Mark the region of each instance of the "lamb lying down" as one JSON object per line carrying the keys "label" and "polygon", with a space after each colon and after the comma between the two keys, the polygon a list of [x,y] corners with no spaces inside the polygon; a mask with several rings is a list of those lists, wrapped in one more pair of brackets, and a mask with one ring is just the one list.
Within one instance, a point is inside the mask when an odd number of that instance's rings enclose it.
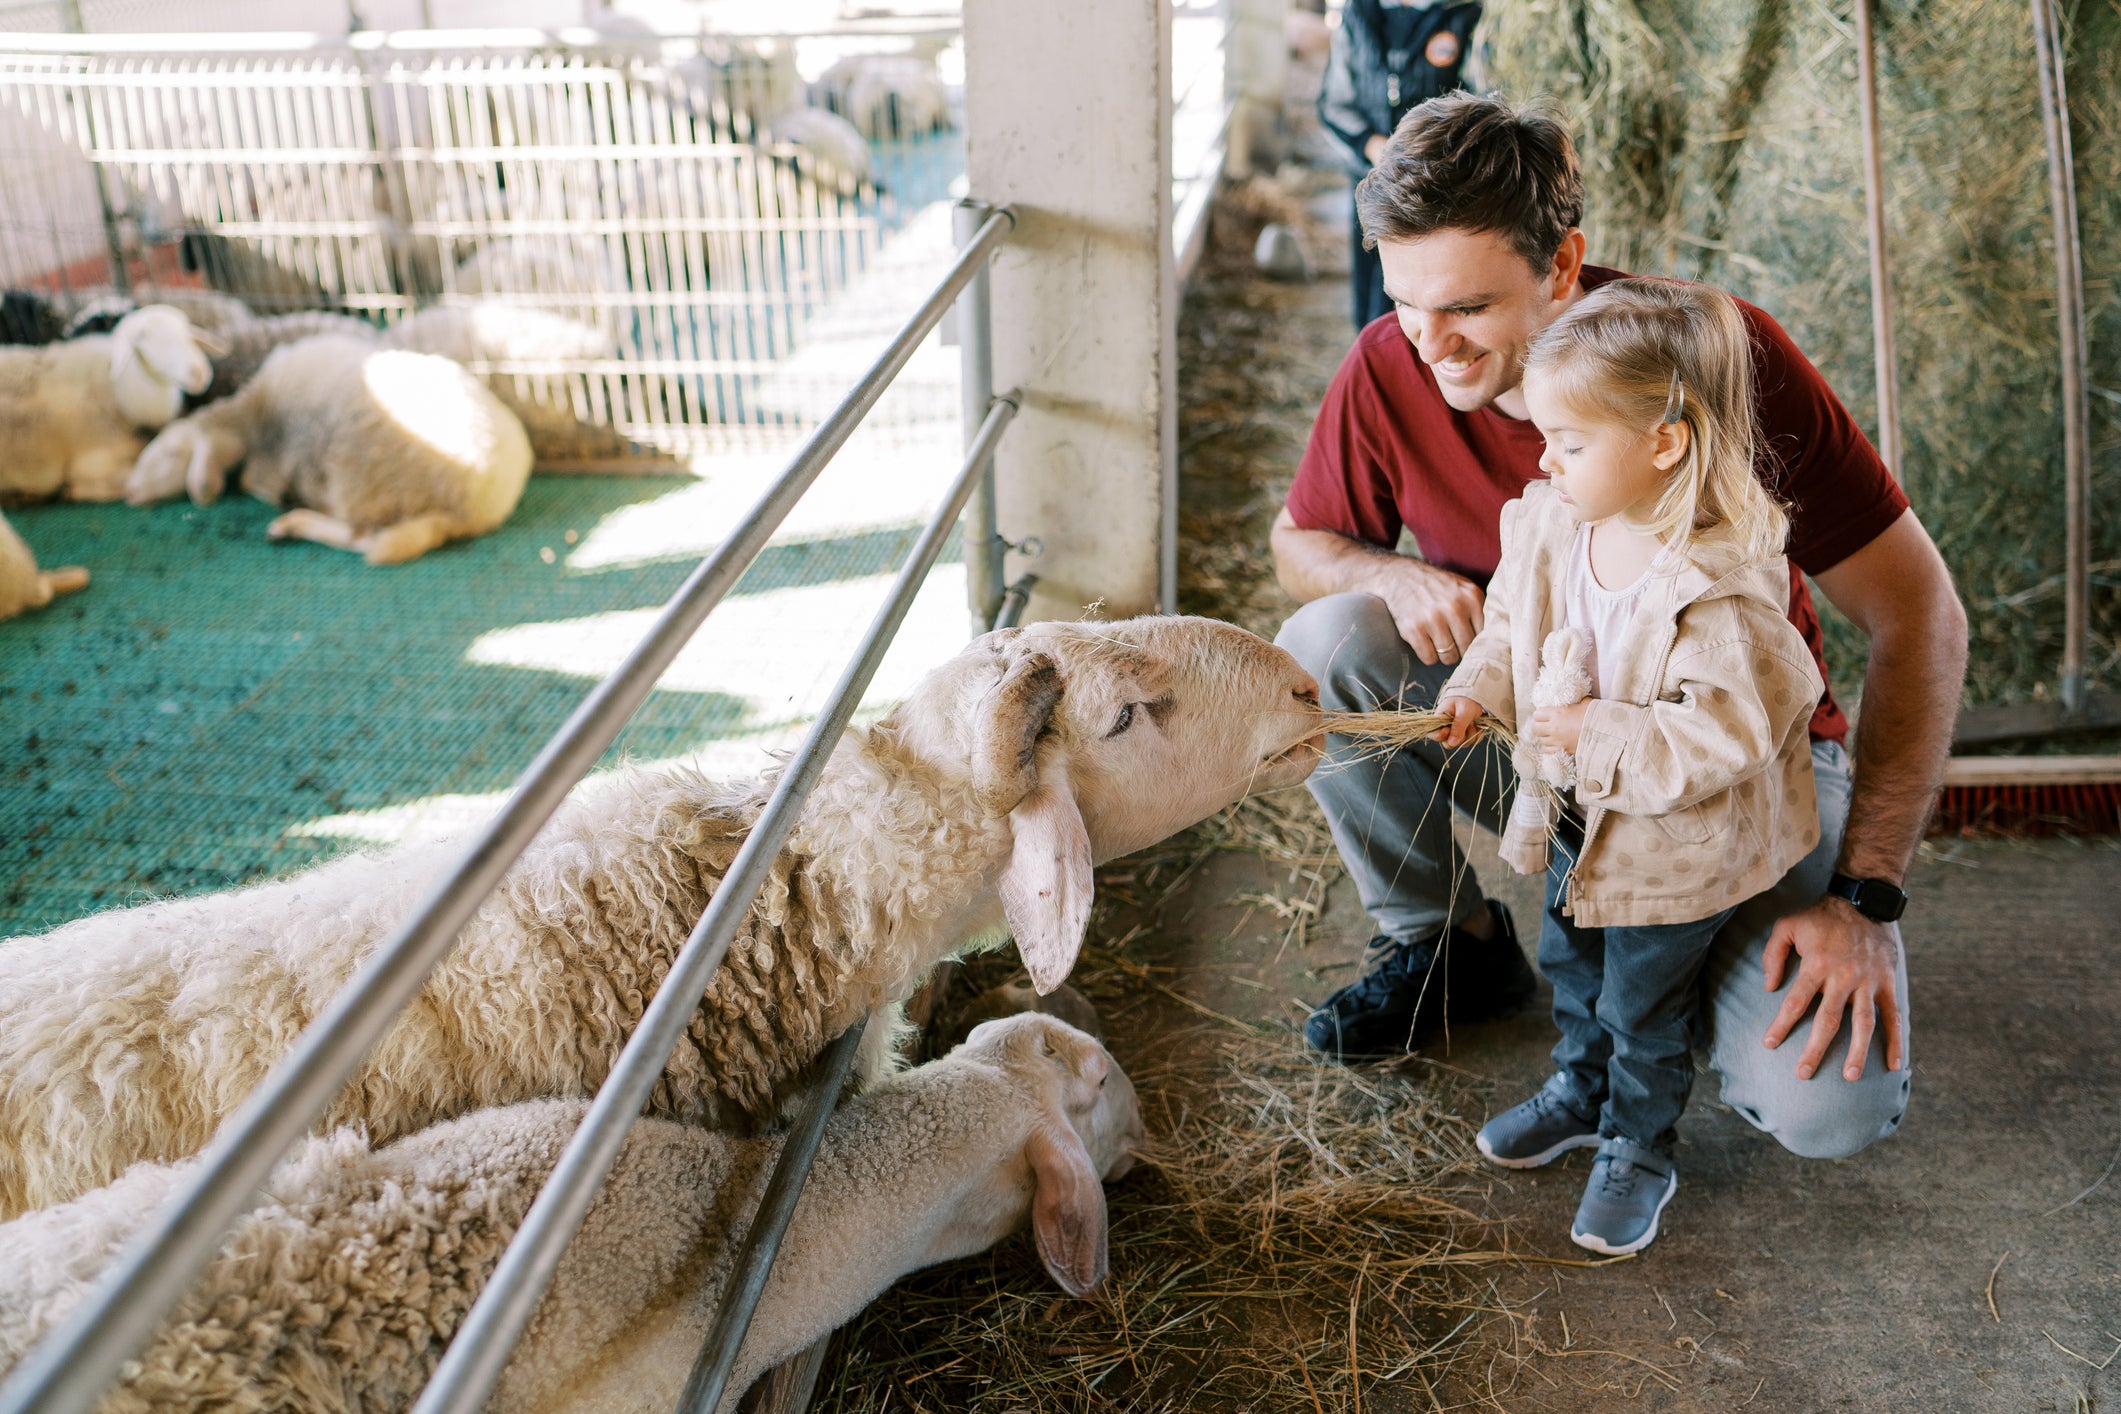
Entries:
{"label": "lamb lying down", "polygon": [[516,507],[530,472],[532,452],[521,422],[479,380],[448,358],[377,347],[372,339],[328,333],[277,347],[241,391],[166,427],[141,453],[125,486],[128,500],[143,505],[185,492],[202,505],[220,496],[229,470],[240,464],[242,489],[268,504],[296,506],[273,521],[267,533],[357,551],[374,565],[411,560],[449,541],[485,534],[503,523]]}
{"label": "lamb lying down", "polygon": [[[1146,618],[1110,624],[1044,624],[985,635],[924,679],[899,709],[842,740],[650,1099],[651,1114],[719,1128],[747,1128],[771,1116],[830,1038],[871,1009],[907,998],[937,962],[1006,922],[1037,986],[1048,992],[1069,974],[1089,916],[1093,863],[1144,847],[1255,791],[1297,785],[1312,769],[1320,736],[1314,683],[1285,652],[1236,627],[1201,618]],[[194,1154],[457,855],[429,844],[350,858],[249,890],[114,911],[0,945],[0,1162],[0,1218],[65,1200],[112,1180],[133,1162]],[[325,1128],[356,1123],[382,1143],[478,1108],[594,1093],[761,810],[770,782],[715,783],[679,767],[622,774],[571,802],[530,847],[327,1115]],[[881,1045],[863,1059],[865,1074],[881,1072]]]}
{"label": "lamb lying down", "polygon": [[[265,1203],[245,1217],[205,1275],[101,1407],[106,1411],[269,1410],[378,1413],[410,1406],[587,1108],[584,1101],[547,1101],[476,1112],[371,1152],[354,1129],[311,1140],[276,1172]],[[985,1024],[946,1058],[883,1081],[834,1116],[735,1369],[726,1410],[761,1372],[837,1329],[906,1272],[983,1250],[1029,1221],[1044,1265],[1067,1292],[1087,1295],[1106,1275],[1106,1206],[1100,1180],[1124,1174],[1143,1130],[1130,1082],[1097,1042],[1051,1017],[1025,1015]],[[676,1403],[780,1144],[645,1119],[636,1126],[487,1407],[491,1414],[666,1414]],[[187,1169],[182,1165],[143,1165],[76,1201],[0,1225],[0,1375],[66,1314],[98,1271]]]}
{"label": "lamb lying down", "polygon": [[88,571],[79,565],[40,570],[31,550],[9,524],[4,516],[0,516],[0,620],[43,606],[56,596],[85,588],[89,581]]}

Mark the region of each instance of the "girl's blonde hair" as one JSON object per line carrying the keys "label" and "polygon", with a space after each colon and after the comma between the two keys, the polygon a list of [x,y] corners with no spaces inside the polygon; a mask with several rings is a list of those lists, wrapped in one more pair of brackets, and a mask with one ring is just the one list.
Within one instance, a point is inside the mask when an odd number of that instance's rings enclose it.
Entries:
{"label": "girl's blonde hair", "polygon": [[1631,278],[1608,283],[1592,292],[1531,341],[1526,360],[1526,373],[1547,380],[1568,406],[1646,434],[1664,421],[1683,422],[1689,430],[1688,450],[1672,470],[1648,529],[1705,568],[1720,569],[1780,555],[1788,534],[1788,515],[1755,474],[1758,451],[1749,332],[1732,297],[1708,287],[1659,278]]}

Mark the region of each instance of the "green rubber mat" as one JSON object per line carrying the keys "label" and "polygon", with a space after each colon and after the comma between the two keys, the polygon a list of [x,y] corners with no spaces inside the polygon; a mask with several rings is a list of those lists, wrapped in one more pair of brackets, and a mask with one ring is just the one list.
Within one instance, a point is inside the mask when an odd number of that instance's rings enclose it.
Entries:
{"label": "green rubber mat", "polygon": [[[568,549],[606,518],[668,499],[673,517],[692,513],[700,483],[689,477],[534,477],[515,516],[498,532],[383,570],[348,553],[263,539],[273,509],[241,497],[209,507],[56,506],[18,510],[12,519],[46,566],[87,564],[94,579],[88,590],[0,626],[0,937],[41,930],[103,908],[236,885],[301,867],[355,842],[302,831],[303,822],[443,795],[478,795],[504,789],[593,685],[594,675],[480,661],[473,646],[524,625],[583,624],[602,660],[616,661],[697,561],[692,554],[581,569],[568,565]],[[693,689],[653,693],[606,759],[671,757],[789,723],[759,704],[794,699]],[[730,607],[773,591],[870,578],[891,571],[919,531],[910,522],[770,546],[736,590]],[[787,672],[836,673],[839,664],[810,662]]]}

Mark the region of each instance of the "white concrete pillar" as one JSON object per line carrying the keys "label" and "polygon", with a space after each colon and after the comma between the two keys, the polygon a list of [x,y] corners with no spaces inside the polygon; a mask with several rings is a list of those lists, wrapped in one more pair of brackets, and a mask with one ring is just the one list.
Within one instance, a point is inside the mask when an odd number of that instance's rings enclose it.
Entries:
{"label": "white concrete pillar", "polygon": [[1228,12],[1224,87],[1233,104],[1226,171],[1233,181],[1249,176],[1256,162],[1271,167],[1279,162],[1283,145],[1283,115],[1288,69],[1288,52],[1285,28],[1289,0],[1226,0]]}
{"label": "white concrete pillar", "polygon": [[967,0],[964,12],[968,186],[974,199],[1016,207],[1020,223],[996,261],[992,281],[994,387],[1024,390],[1022,409],[997,456],[997,522],[1012,542],[1036,535],[1046,547],[1038,562],[1008,556],[1009,578],[1031,569],[1042,577],[1026,618],[1074,618],[1100,598],[1108,618],[1153,611],[1176,603],[1176,282],[1171,236],[1171,65],[1167,0],[1068,0],[1065,4]]}

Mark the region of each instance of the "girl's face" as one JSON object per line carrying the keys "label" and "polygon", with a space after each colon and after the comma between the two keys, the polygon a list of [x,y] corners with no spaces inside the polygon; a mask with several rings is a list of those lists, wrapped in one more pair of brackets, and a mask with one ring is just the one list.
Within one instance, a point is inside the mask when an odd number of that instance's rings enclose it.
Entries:
{"label": "girl's face", "polygon": [[1580,523],[1596,523],[1619,515],[1629,521],[1647,521],[1672,469],[1685,454],[1689,432],[1683,423],[1657,426],[1647,430],[1626,427],[1562,401],[1548,379],[1535,372],[1526,375],[1524,390],[1530,417],[1547,442],[1539,464],[1554,485],[1561,500]]}

